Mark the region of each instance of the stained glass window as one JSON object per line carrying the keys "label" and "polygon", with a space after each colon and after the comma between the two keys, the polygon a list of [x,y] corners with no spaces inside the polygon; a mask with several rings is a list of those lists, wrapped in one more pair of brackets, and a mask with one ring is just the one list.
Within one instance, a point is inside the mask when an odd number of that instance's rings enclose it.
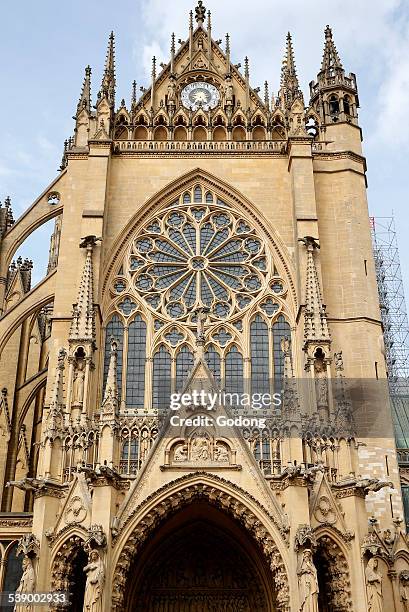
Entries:
{"label": "stained glass window", "polygon": [[190,372],[192,371],[194,363],[194,357],[192,353],[187,346],[183,346],[177,355],[176,360],[176,387],[177,391],[181,392]]}
{"label": "stained glass window", "polygon": [[152,398],[152,402],[153,408],[164,410],[169,406],[171,389],[171,358],[168,350],[162,345],[159,350],[155,353],[153,361],[153,375]]}
{"label": "stained glass window", "polygon": [[[204,196],[202,188],[197,185],[193,191],[193,199],[190,192],[185,192],[180,205],[166,209],[136,235],[127,258],[128,268],[125,273],[132,287],[140,293],[149,305],[167,317],[184,320],[189,318],[192,305],[210,307],[209,318],[214,319],[223,319],[248,306],[265,286],[267,270],[260,262],[265,262],[265,248],[255,229],[245,223],[233,211],[226,208],[225,204],[208,193]],[[118,277],[115,282],[125,291],[127,283]]]}
{"label": "stained glass window", "polygon": [[274,384],[275,392],[279,392],[282,387],[282,383],[284,372],[284,359],[283,342],[286,338],[291,343],[291,330],[283,315],[280,315],[272,326],[273,338],[274,373]]}
{"label": "stained glass window", "polygon": [[128,349],[127,362],[126,385],[126,405],[129,407],[139,408],[144,407],[145,375],[146,353],[146,324],[138,314],[130,324],[128,330]]}
{"label": "stained glass window", "polygon": [[[225,366],[225,389],[226,393],[241,394],[244,392],[243,370],[243,357],[235,345],[226,353]],[[237,405],[233,399],[232,406]]]}
{"label": "stained glass window", "polygon": [[117,343],[117,382],[119,395],[121,395],[123,359],[123,343],[124,329],[123,324],[118,315],[114,315],[106,327],[104,362],[104,371],[103,388],[105,389],[109,366],[111,350],[111,338],[113,337]]}
{"label": "stained glass window", "polygon": [[5,575],[3,587],[3,591],[5,590],[13,592],[16,591],[21,579],[23,573],[22,562],[23,556],[16,556],[17,545],[17,541],[11,548],[8,553],[7,562],[5,571]]}
{"label": "stained glass window", "polygon": [[210,345],[207,350],[205,354],[205,360],[215,379],[219,384],[221,379],[221,363],[220,356],[213,345]]}
{"label": "stained glass window", "polygon": [[260,315],[257,315],[251,324],[250,329],[251,359],[251,387],[252,393],[270,393],[269,368],[269,346],[268,327]]}

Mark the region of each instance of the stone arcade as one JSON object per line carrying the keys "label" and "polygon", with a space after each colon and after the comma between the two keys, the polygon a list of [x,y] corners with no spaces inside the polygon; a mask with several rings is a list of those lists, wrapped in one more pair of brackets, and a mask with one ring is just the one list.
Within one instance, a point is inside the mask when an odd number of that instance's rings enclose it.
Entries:
{"label": "stone arcade", "polygon": [[[362,155],[356,77],[346,73],[327,26],[322,64],[306,105],[297,77],[291,36],[287,37],[278,96],[250,87],[250,63],[232,64],[229,35],[223,42],[212,37],[211,13],[200,2],[190,16],[186,41],[170,40],[170,61],[159,69],[153,61],[151,86],[117,105],[114,34],[110,35],[103,79],[94,107],[91,101],[91,70],[88,66],[76,112],[74,136],[66,142],[60,174],[16,222],[8,198],[0,208],[0,493],[0,590],[38,591],[68,590],[74,593],[70,610],[169,612],[175,611],[368,612],[409,610],[409,555],[387,391],[380,318],[366,198],[365,159]],[[191,393],[198,390],[215,393],[271,393],[283,389],[281,410],[260,409],[266,427],[229,428],[189,422],[175,428],[169,423],[171,393]],[[35,228],[55,218],[47,277],[31,290],[31,260],[12,260],[16,251]],[[377,394],[360,395],[359,406],[368,423],[365,432],[352,418],[354,399],[349,382],[381,378]],[[216,405],[213,416],[255,416],[233,402],[231,407]],[[192,419],[192,407],[182,405],[177,416]]]}

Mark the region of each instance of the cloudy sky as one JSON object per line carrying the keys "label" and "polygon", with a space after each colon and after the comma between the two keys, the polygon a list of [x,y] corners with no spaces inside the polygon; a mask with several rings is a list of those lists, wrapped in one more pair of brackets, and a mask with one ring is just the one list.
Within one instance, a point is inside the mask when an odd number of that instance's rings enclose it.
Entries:
{"label": "cloudy sky", "polygon": [[[89,63],[93,69],[93,96],[99,88],[109,32],[112,28],[116,34],[118,101],[123,97],[129,101],[132,80],[136,79],[139,86],[149,84],[150,65],[152,54],[167,62],[171,31],[176,32],[176,39],[186,37],[189,10],[194,8],[195,0],[124,0],[116,3],[106,0],[71,0],[67,2],[21,0],[17,2],[3,2],[0,10],[2,29],[0,44],[2,95],[0,101],[2,124],[0,144],[0,201],[10,194],[16,217],[23,212],[56,175],[61,158],[63,141],[72,133],[74,113],[82,84],[84,67]],[[254,0],[244,3],[233,0],[205,0],[206,7],[212,10],[213,35],[221,39],[227,31],[231,34],[232,56],[235,63],[249,55],[252,86],[260,86],[267,78],[271,90],[277,91],[286,32],[290,30],[293,35],[299,77],[308,101],[308,82],[316,77],[321,61],[323,45],[323,31],[327,23],[332,26],[337,47],[346,70],[357,73],[361,105],[360,121],[364,134],[364,149],[368,163],[368,197],[371,214],[381,217],[395,216],[406,295],[409,295],[409,195],[405,182],[409,169],[409,2],[401,0],[315,0],[307,5],[304,0]],[[22,253],[36,260],[35,279],[41,278],[46,261],[46,227],[23,246]]]}

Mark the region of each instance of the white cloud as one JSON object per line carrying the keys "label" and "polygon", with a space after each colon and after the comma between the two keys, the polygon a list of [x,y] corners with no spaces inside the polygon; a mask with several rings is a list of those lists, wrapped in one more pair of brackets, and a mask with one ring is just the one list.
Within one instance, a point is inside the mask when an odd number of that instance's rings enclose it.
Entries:
{"label": "white cloud", "polygon": [[[321,62],[323,45],[323,30],[328,22],[333,28],[335,41],[346,70],[358,73],[358,83],[363,82],[366,89],[371,89],[370,98],[367,102],[371,104],[370,119],[372,130],[371,139],[386,144],[391,140],[391,133],[396,134],[402,143],[408,142],[409,126],[406,116],[406,107],[409,94],[409,17],[403,0],[334,0],[330,3],[326,0],[316,0],[307,6],[303,0],[292,0],[284,4],[277,1],[257,0],[239,6],[236,0],[224,0],[224,3],[204,2],[212,11],[213,34],[215,38],[223,37],[228,30],[232,37],[232,57],[237,63],[249,54],[251,79],[253,86],[261,85],[267,78],[273,91],[277,90],[285,37],[288,28],[293,33],[298,73],[308,100],[308,82],[315,78]],[[161,0],[143,0],[141,13],[144,25],[142,41],[145,75],[149,80],[151,71],[151,57],[155,54],[168,61],[169,57],[170,33],[175,30],[176,38],[186,39],[188,32],[188,11],[194,8],[195,0],[181,0],[165,3]]]}

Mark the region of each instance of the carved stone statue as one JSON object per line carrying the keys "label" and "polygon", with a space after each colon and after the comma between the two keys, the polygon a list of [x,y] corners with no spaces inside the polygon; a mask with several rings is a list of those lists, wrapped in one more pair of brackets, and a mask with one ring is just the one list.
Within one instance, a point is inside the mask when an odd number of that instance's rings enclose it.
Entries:
{"label": "carved stone statue", "polygon": [[191,450],[190,457],[192,461],[205,461],[209,460],[210,456],[209,447],[209,441],[207,438],[198,436],[193,439],[191,446]]}
{"label": "carved stone statue", "polygon": [[399,590],[400,598],[402,602],[404,611],[409,612],[409,571],[402,571],[399,576]]}
{"label": "carved stone statue", "polygon": [[103,562],[101,556],[96,550],[92,550],[89,556],[89,562],[84,569],[87,577],[86,582],[84,602],[84,612],[103,612],[102,598],[102,594],[105,578],[105,571]]}
{"label": "carved stone statue", "polygon": [[322,359],[317,359],[314,365],[316,384],[317,406],[328,406],[328,389],[327,380],[326,365]]}
{"label": "carved stone statue", "polygon": [[301,560],[299,566],[298,573],[299,587],[301,603],[300,612],[318,612],[318,596],[319,590],[316,569],[313,562],[311,550],[307,549],[302,552]]}
{"label": "carved stone statue", "polygon": [[167,97],[168,95],[168,104],[171,105],[175,105],[176,95],[176,87],[174,78],[170,78],[168,86]]}
{"label": "carved stone statue", "polygon": [[174,461],[178,462],[182,462],[187,460],[187,446],[185,445],[180,445],[175,449],[174,456]]}
{"label": "carved stone statue", "polygon": [[214,457],[217,462],[226,463],[230,462],[229,461],[229,454],[227,448],[223,445],[220,444],[216,446],[214,454]]}
{"label": "carved stone statue", "polygon": [[383,605],[382,582],[382,576],[378,570],[378,560],[375,558],[371,558],[368,563],[365,573],[368,599],[368,612],[382,612],[384,609]]}
{"label": "carved stone statue", "polygon": [[195,313],[197,318],[197,340],[203,342],[205,338],[204,332],[205,330],[205,325],[207,321],[208,317],[209,309],[206,307],[196,309]]}
{"label": "carved stone statue", "polygon": [[[32,593],[35,591],[36,581],[35,572],[32,559],[26,555],[22,560],[23,573],[18,587],[15,593]],[[14,607],[14,612],[32,612],[34,606],[25,604],[16,604]]]}
{"label": "carved stone statue", "polygon": [[225,93],[225,104],[231,106],[233,103],[233,89],[232,80],[230,76],[226,76]]}
{"label": "carved stone statue", "polygon": [[76,363],[73,382],[73,404],[82,405],[84,396],[84,384],[85,378],[84,363],[84,359],[78,359]]}

